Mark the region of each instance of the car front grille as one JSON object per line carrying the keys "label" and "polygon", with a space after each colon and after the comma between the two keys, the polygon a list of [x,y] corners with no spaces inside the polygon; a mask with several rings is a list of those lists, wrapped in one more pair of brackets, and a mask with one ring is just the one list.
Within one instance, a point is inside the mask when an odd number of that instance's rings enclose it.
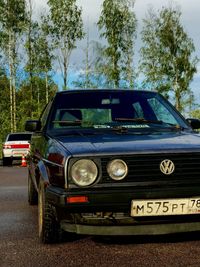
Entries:
{"label": "car front grille", "polygon": [[[200,184],[200,153],[180,153],[178,154],[174,153],[168,154],[161,153],[163,154],[144,154],[136,155],[116,156],[113,159],[119,158],[125,161],[128,167],[128,174],[126,178],[121,183],[128,182],[153,182],[158,181],[156,182],[178,183],[187,181],[187,183]],[[109,176],[106,169],[108,162],[112,159],[109,157],[104,157],[101,159],[102,165],[102,183],[113,183],[113,180]],[[167,159],[173,161],[175,168],[174,172],[172,174],[168,175],[163,174],[160,169],[160,163]]]}

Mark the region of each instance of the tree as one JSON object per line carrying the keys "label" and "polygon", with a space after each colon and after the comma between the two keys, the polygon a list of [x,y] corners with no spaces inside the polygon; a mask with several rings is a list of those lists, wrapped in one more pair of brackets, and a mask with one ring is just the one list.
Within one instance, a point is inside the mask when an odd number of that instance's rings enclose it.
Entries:
{"label": "tree", "polygon": [[63,78],[64,88],[65,90],[67,87],[67,75],[69,63],[70,56],[72,51],[76,46],[76,41],[82,39],[84,35],[83,30],[83,24],[81,15],[82,11],[76,4],[76,0],[49,0],[48,3],[50,9],[51,31],[53,39],[53,41],[57,49],[59,65],[62,73]]}
{"label": "tree", "polygon": [[9,125],[10,117],[10,113],[8,112],[10,108],[10,104],[8,100],[9,100],[10,95],[9,88],[9,79],[8,79],[4,70],[0,69],[0,126],[1,124],[0,131],[0,147],[1,149],[1,145],[5,139],[5,138],[7,134],[10,130],[10,123]]}
{"label": "tree", "polygon": [[[51,74],[52,66],[52,62],[54,58],[53,53],[53,46],[50,40],[48,17],[44,15],[41,15],[40,22],[32,21],[32,9],[31,0],[29,0],[30,6],[27,36],[25,47],[27,51],[28,57],[27,63],[25,69],[29,76],[30,94],[29,92],[30,97],[28,100],[30,105],[27,107],[29,111],[29,117],[32,118],[35,113],[34,111],[35,107],[33,104],[34,102],[38,110],[40,110],[40,102],[41,90],[40,86],[37,86],[37,81],[41,80],[38,78],[45,79],[45,99],[47,104],[49,100],[49,82]],[[38,91],[37,92],[37,103],[33,98],[34,94],[35,96],[34,90]]]}
{"label": "tree", "polygon": [[[21,86],[17,92],[17,96],[19,104],[17,108],[17,127],[18,131],[23,131],[24,129],[25,121],[29,119],[30,119],[30,93],[31,93],[29,89],[30,87],[30,80],[24,80],[24,81],[21,85]],[[32,79],[34,89],[36,90],[33,90],[33,104],[32,109],[33,107],[32,114],[33,118],[34,118],[38,119],[40,115],[46,104],[46,79],[37,76],[33,76],[33,81]],[[53,82],[50,77],[48,81],[49,93],[49,98],[51,98],[54,96],[58,89],[54,82]]]}
{"label": "tree", "polygon": [[45,95],[46,105],[49,101],[49,80],[51,81],[50,75],[51,76],[50,72],[52,71],[52,61],[56,58],[53,54],[54,45],[50,42],[50,34],[49,30],[50,26],[48,21],[48,17],[42,16],[41,18],[41,22],[39,34],[40,34],[36,43],[37,45],[37,49],[36,49],[38,57],[37,56],[38,76],[44,75],[45,79]]}
{"label": "tree", "polygon": [[195,109],[191,111],[190,114],[191,118],[195,118],[200,119],[200,109]]}
{"label": "tree", "polygon": [[76,88],[84,88],[82,89],[91,88],[98,88],[99,86],[99,84],[97,80],[97,76],[93,67],[92,69],[93,64],[94,66],[94,62],[92,62],[91,54],[92,46],[89,37],[89,31],[88,29],[86,43],[86,48],[84,49],[83,50],[85,54],[85,58],[83,61],[83,66],[78,76],[77,80],[74,81],[73,84]]}
{"label": "tree", "polygon": [[[43,15],[42,15],[40,19],[40,23],[37,22],[33,23],[32,21],[32,28],[30,37],[29,39],[29,34],[27,41],[26,46],[28,54],[31,55],[31,59],[30,56],[26,66],[26,71],[27,71],[32,74],[29,76],[31,77],[30,82],[31,88],[33,88],[32,84],[34,75],[35,76],[42,77],[45,77],[46,83],[46,88],[45,90],[46,94],[45,98],[47,104],[49,100],[48,91],[48,80],[50,73],[52,70],[52,62],[54,58],[53,54],[53,50],[54,48],[51,42],[49,30],[50,26],[48,22],[48,17]],[[31,94],[33,94],[33,90],[31,90]]]}
{"label": "tree", "polygon": [[28,63],[26,67],[27,72],[28,71],[30,79],[30,118],[32,118],[33,102],[33,80],[34,64],[33,45],[34,39],[33,34],[34,36],[34,29],[35,31],[38,27],[37,28],[37,23],[33,23],[32,18],[33,13],[32,0],[28,0],[28,5],[29,9],[27,13],[28,13],[27,28],[28,33],[27,36],[27,41],[25,46],[27,50],[28,59]]}
{"label": "tree", "polygon": [[26,22],[26,4],[25,0],[0,0],[0,25],[1,31],[0,33],[1,37],[1,41],[0,45],[5,54],[8,59],[9,72],[10,92],[10,127],[11,132],[16,131],[16,74],[17,68],[18,50],[17,52],[19,42],[23,32],[24,32],[24,26]]}
{"label": "tree", "polygon": [[131,0],[104,0],[103,4],[103,8],[98,23],[99,30],[101,31],[100,37],[104,37],[107,41],[107,45],[103,50],[102,56],[104,57],[105,61],[103,69],[103,74],[105,75],[115,88],[118,88],[120,84],[120,80],[126,80],[130,86],[133,86],[132,62],[133,60],[133,48],[137,21],[134,12],[130,10]]}
{"label": "tree", "polygon": [[168,7],[169,8],[163,7],[157,14],[151,9],[149,9],[146,17],[144,20],[144,24],[142,32],[142,40],[144,45],[141,49],[141,62],[140,67],[146,77],[145,82],[147,84],[151,87],[167,96],[174,94],[176,108],[181,112],[183,108],[183,104],[181,98],[190,95],[189,85],[196,70],[197,58],[193,58],[192,55],[195,50],[194,44],[187,34],[180,22],[181,14],[180,10],[178,8]]}

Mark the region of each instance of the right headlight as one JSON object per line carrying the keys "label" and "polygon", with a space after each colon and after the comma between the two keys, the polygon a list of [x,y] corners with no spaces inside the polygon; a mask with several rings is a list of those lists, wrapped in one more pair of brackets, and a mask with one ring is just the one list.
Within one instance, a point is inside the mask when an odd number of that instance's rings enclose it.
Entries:
{"label": "right headlight", "polygon": [[72,165],[70,173],[73,180],[75,184],[76,184],[79,186],[86,186],[90,185],[94,183],[98,175],[98,170],[96,165],[92,160],[86,159],[82,159],[77,161]]}
{"label": "right headlight", "polygon": [[119,159],[115,159],[108,163],[107,170],[108,173],[111,178],[115,180],[122,180],[126,176],[128,172],[128,168],[126,164],[123,160]]}

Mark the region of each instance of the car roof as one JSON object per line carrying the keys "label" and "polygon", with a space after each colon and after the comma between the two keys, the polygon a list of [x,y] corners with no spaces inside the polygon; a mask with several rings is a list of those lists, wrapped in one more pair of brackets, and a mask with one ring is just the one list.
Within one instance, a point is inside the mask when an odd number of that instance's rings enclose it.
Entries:
{"label": "car roof", "polygon": [[61,95],[59,94],[81,93],[96,92],[96,93],[99,92],[125,92],[123,93],[128,92],[133,92],[146,93],[144,92],[149,93],[158,93],[158,92],[151,90],[140,90],[128,89],[124,88],[126,89],[121,88],[117,89],[95,89],[90,88],[86,89],[69,89],[65,91],[60,91],[55,94]]}

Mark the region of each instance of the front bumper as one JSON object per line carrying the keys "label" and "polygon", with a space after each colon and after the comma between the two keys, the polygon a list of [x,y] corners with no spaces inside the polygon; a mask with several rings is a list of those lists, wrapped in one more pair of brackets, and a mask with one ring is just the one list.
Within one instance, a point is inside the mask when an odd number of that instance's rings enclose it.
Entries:
{"label": "front bumper", "polygon": [[[145,189],[127,188],[119,189],[83,190],[74,192],[67,192],[63,189],[53,187],[49,186],[46,192],[46,196],[49,202],[56,208],[58,219],[63,230],[80,234],[103,235],[147,235],[164,234],[184,232],[200,231],[200,214],[193,215],[165,216],[161,216],[146,218],[135,218],[130,216],[131,206],[132,199],[150,199],[190,197],[196,195],[200,195],[200,189],[192,187],[183,188],[179,189],[170,187],[170,188]],[[87,203],[67,203],[66,199],[70,196],[87,196],[90,201]]]}
{"label": "front bumper", "polygon": [[126,226],[122,225],[110,226],[103,226],[76,224],[71,224],[66,221],[61,221],[61,227],[64,231],[71,232],[79,234],[98,235],[107,236],[117,236],[140,235],[155,235],[168,234],[188,232],[193,232],[200,231],[200,222],[175,223],[161,224],[153,224],[147,225],[149,224],[141,225],[132,225]]}

